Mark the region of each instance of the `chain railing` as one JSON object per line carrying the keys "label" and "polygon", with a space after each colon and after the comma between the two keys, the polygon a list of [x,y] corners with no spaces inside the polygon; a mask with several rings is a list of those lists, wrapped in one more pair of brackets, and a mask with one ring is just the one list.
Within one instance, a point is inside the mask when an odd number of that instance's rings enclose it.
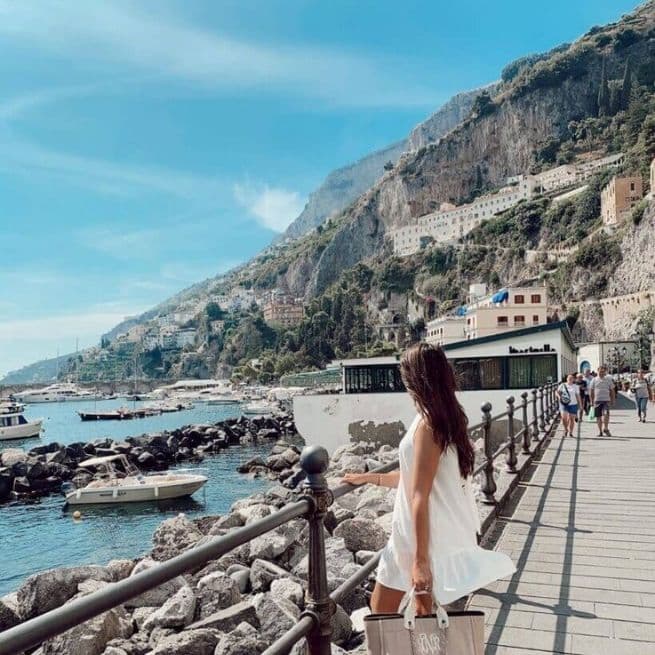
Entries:
{"label": "chain railing", "polygon": [[[263,655],[284,655],[297,642],[306,637],[310,655],[329,655],[332,631],[331,620],[337,604],[370,576],[379,561],[379,553],[329,595],[328,590],[324,520],[332,502],[357,488],[347,483],[330,490],[325,477],[329,464],[328,452],[319,445],[303,448],[300,463],[306,477],[299,491],[299,498],[266,517],[203,544],[135,575],[109,585],[88,595],[70,602],[0,633],[0,655],[14,655],[39,646],[43,642],[170,580],[186,572],[198,569],[238,547],[294,519],[305,518],[309,526],[308,573],[305,608],[295,626],[267,648]],[[518,475],[516,447],[520,438],[524,455],[532,454],[531,441],[543,441],[556,415],[557,403],[554,383],[521,394],[522,402],[516,407],[514,397],[507,398],[507,411],[492,417],[490,402],[482,405],[482,421],[470,428],[469,434],[482,430],[485,459],[474,471],[474,475],[482,475],[483,504],[497,504],[494,461],[505,452],[506,471]],[[502,419],[507,419],[507,440],[494,450],[492,442],[492,424]],[[397,469],[396,461],[371,471],[375,473],[384,473]],[[516,411],[521,413],[521,430],[514,430]]]}

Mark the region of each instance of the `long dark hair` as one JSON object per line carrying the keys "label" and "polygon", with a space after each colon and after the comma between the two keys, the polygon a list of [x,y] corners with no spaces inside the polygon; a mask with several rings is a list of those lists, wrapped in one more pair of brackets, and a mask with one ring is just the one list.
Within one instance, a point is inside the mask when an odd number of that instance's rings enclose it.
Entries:
{"label": "long dark hair", "polygon": [[465,478],[472,474],[474,466],[474,448],[467,432],[468,420],[464,411],[455,394],[457,385],[454,373],[441,348],[422,342],[411,347],[403,354],[400,364],[401,375],[406,388],[433,432],[434,437],[444,452],[452,443],[457,449],[461,477]]}

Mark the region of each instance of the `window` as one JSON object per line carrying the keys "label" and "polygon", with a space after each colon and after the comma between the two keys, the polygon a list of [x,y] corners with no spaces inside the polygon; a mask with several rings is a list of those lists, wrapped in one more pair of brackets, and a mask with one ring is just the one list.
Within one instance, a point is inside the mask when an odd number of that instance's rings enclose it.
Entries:
{"label": "window", "polygon": [[632,182],[630,184],[630,190],[633,191],[635,190],[635,184],[636,183]]}
{"label": "window", "polygon": [[532,320],[533,325],[537,325],[541,322],[540,321],[539,315],[533,315]]}
{"label": "window", "polygon": [[508,324],[508,317],[506,316],[498,316],[497,319],[497,325],[500,326],[507,326]]}
{"label": "window", "polygon": [[514,296],[514,300],[515,304],[524,304],[525,300],[524,295],[520,294]]}
{"label": "window", "polygon": [[522,315],[518,315],[514,317],[514,325],[517,326],[524,326],[525,324],[525,317]]}
{"label": "window", "polygon": [[531,303],[534,304],[540,304],[541,302],[541,295],[539,294],[532,294],[531,297]]}
{"label": "window", "polygon": [[360,366],[350,367],[345,368],[345,393],[352,393],[401,392],[405,390],[400,374],[399,365]]}

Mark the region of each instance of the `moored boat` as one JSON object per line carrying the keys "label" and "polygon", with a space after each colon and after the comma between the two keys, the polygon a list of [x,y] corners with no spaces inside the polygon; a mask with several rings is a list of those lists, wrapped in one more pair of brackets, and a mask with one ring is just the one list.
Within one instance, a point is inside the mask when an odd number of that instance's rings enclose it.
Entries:
{"label": "moored boat", "polygon": [[[146,476],[128,460],[124,454],[92,458],[80,463],[78,467],[96,469],[95,479],[83,487],[75,489],[71,483],[62,488],[68,505],[139,502],[156,501],[189,496],[201,488],[207,481],[207,477],[199,474],[170,471]],[[117,468],[118,463],[122,469],[121,473]]]}
{"label": "moored boat", "polygon": [[27,420],[22,412],[14,412],[0,413],[0,440],[36,438],[40,437],[43,419]]}

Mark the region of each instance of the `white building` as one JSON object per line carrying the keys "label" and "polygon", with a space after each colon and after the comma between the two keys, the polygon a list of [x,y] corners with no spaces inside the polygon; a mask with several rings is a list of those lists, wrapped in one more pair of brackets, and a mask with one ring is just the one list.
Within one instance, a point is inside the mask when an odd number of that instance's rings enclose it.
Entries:
{"label": "white building", "polygon": [[195,313],[194,311],[188,309],[184,310],[179,310],[173,314],[173,319],[176,325],[184,325],[194,319]]}
{"label": "white building", "polygon": [[142,339],[142,345],[144,350],[149,351],[153,350],[160,346],[160,336],[158,331],[151,330],[151,331],[145,334]]}
{"label": "white building", "polygon": [[188,345],[193,345],[196,338],[197,330],[193,328],[188,328],[177,331],[175,338],[176,342],[176,346],[181,349]]}
{"label": "white building", "polygon": [[162,350],[172,350],[177,348],[177,335],[178,329],[174,326],[165,326],[160,329],[159,334],[159,345]]}
{"label": "white building", "polygon": [[617,373],[636,370],[640,365],[639,345],[634,341],[603,341],[591,343],[579,344],[577,363],[577,370],[581,372],[587,369],[597,371],[600,365],[605,365],[611,373]]}
{"label": "white building", "polygon": [[460,341],[466,338],[465,330],[466,324],[466,319],[464,316],[450,315],[439,317],[431,321],[426,324],[426,334],[425,341],[433,345],[442,346],[449,343]]}
{"label": "white building", "polygon": [[566,164],[542,172],[535,176],[536,181],[544,192],[548,192],[557,189],[573,185],[578,181],[578,171],[575,165]]}

